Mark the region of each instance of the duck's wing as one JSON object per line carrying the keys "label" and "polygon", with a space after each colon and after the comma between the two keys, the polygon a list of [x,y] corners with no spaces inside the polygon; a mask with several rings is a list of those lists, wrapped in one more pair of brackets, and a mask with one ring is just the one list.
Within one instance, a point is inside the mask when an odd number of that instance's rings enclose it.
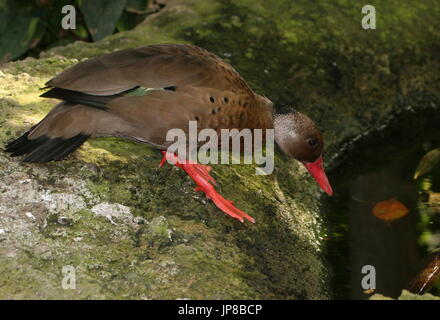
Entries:
{"label": "duck's wing", "polygon": [[90,136],[114,136],[134,139],[162,148],[169,145],[166,139],[167,133],[172,129],[182,130],[187,135],[190,121],[197,121],[197,130],[210,128],[218,131],[222,129],[265,128],[271,128],[272,122],[270,109],[257,111],[256,107],[251,104],[249,96],[211,88],[185,86],[170,90],[159,89],[151,90],[137,89],[121,94],[109,96],[98,96],[60,89],[54,91],[67,103],[67,107],[62,104],[54,109],[34,128],[30,132],[28,138],[35,139],[44,135],[51,137],[69,138],[80,133]]}
{"label": "duck's wing", "polygon": [[[51,128],[57,128],[57,136],[66,136],[62,127],[73,128],[79,132],[85,132],[92,136],[121,136],[144,141],[159,147],[163,147],[166,134],[170,129],[177,128],[186,129],[190,120],[197,120],[200,128],[226,129],[231,128],[270,128],[272,124],[272,111],[270,101],[252,92],[237,72],[229,65],[213,54],[196,46],[186,45],[164,44],[124,50],[88,60],[80,63],[66,70],[46,83],[53,88],[41,96],[63,100],[70,106],[82,106],[76,116],[75,110],[65,110],[66,116],[49,117],[30,132],[29,138],[36,138],[43,134],[51,134]],[[85,106],[95,110],[83,111]],[[66,122],[73,122],[67,126]]]}
{"label": "duck's wing", "polygon": [[217,56],[197,46],[180,44],[158,44],[135,49],[127,49],[93,58],[77,64],[67,69],[46,83],[47,87],[60,88],[93,95],[114,95],[137,87],[152,88],[162,88],[178,86],[190,86],[212,88],[237,92],[244,92],[252,96],[253,92],[234,68]]}
{"label": "duck's wing", "polygon": [[142,96],[125,96],[112,100],[108,105],[108,112],[130,124],[130,131],[128,135],[136,139],[145,141],[158,146],[166,146],[165,137],[170,129],[179,129],[188,134],[190,121],[196,121],[198,130],[210,128],[216,130],[238,128],[267,128],[271,126],[271,113],[260,113],[260,118],[256,118],[255,110],[250,103],[247,95],[235,94],[229,91],[222,91],[217,89],[187,86],[175,88],[177,90],[153,90]]}

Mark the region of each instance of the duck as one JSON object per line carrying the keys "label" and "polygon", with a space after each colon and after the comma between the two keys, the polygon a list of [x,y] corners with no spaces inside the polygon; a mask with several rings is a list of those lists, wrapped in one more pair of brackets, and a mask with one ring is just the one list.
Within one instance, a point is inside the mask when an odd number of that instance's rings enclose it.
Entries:
{"label": "duck", "polygon": [[211,166],[184,159],[175,153],[166,151],[170,144],[166,136],[169,129],[180,128],[187,133],[188,121],[197,121],[197,130],[209,128],[218,131],[225,129],[273,130],[275,142],[285,155],[302,163],[324,192],[332,196],[332,189],[325,172],[323,160],[324,141],[321,132],[309,117],[295,110],[281,114],[276,112],[273,103],[266,97],[255,93],[235,69],[228,63],[216,55],[198,46],[187,44],[155,44],[137,48],[131,48],[117,51],[83,61],[66,69],[47,82],[41,97],[61,100],[47,115],[18,138],[7,143],[5,150],[13,157],[22,156],[22,162],[38,163],[61,160],[77,149],[89,138],[100,137],[117,137],[143,143],[159,150],[163,156],[160,166],[168,162],[184,170],[197,183],[196,191],[202,191],[221,211],[242,222],[246,220],[256,222],[253,218],[238,208],[230,201],[222,197],[215,189],[216,182],[210,174]]}

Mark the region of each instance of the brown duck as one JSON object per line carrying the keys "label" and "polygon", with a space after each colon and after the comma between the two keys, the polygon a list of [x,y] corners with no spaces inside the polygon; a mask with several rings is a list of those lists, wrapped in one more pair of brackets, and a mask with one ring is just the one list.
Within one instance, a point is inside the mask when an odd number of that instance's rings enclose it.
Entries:
{"label": "brown duck", "polygon": [[188,121],[197,121],[198,129],[211,128],[218,131],[222,129],[274,129],[275,141],[283,152],[303,163],[324,191],[331,196],[332,190],[324,171],[322,157],[323,139],[319,130],[308,117],[298,112],[286,114],[273,114],[273,103],[265,97],[254,93],[234,68],[215,55],[197,46],[176,44],[158,44],[135,49],[127,49],[87,60],[67,69],[46,83],[48,90],[42,97],[59,99],[63,101],[57,105],[37,124],[19,138],[7,144],[6,151],[15,156],[24,155],[23,162],[44,162],[62,159],[82,145],[89,137],[121,137],[148,144],[161,150],[165,159],[186,171],[199,186],[195,189],[204,192],[224,212],[241,221],[245,218],[253,222],[254,220],[216,192],[211,182],[215,182],[209,174],[210,167],[183,160],[176,155],[165,151],[171,142],[166,140],[168,129],[177,128],[188,131]]}

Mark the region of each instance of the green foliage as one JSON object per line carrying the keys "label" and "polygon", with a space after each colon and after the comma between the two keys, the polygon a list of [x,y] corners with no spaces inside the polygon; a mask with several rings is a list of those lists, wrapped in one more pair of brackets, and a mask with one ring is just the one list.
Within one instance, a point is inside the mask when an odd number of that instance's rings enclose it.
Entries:
{"label": "green foliage", "polygon": [[138,24],[144,20],[147,15],[160,8],[160,6],[155,9],[147,6],[148,0],[126,0],[126,5],[116,25],[117,29],[121,31],[129,30],[133,28]]}
{"label": "green foliage", "polygon": [[420,161],[415,171],[414,175],[414,179],[417,179],[418,177],[423,175],[431,171],[440,161],[440,148],[438,148],[432,150],[424,155]]}
{"label": "green foliage", "polygon": [[126,0],[100,0],[98,1],[81,1],[80,5],[80,9],[84,17],[85,22],[94,41],[98,41],[108,35],[112,34],[115,29],[116,23],[121,15],[126,3]]}
{"label": "green foliage", "polygon": [[[0,63],[28,56],[38,56],[40,52],[53,47],[65,45],[78,40],[89,41],[97,41],[115,32],[128,30],[133,28],[147,16],[161,7],[150,0],[96,0],[92,1],[78,0],[74,1],[68,0],[0,0]],[[61,21],[67,15],[62,13],[62,8],[66,5],[73,5],[76,10],[76,30],[66,30],[62,28]]]}
{"label": "green foliage", "polygon": [[[35,45],[41,38],[44,32],[44,27],[39,23],[40,19],[45,19],[45,13],[37,7],[37,8],[25,1],[0,1],[0,62],[4,60],[9,60],[21,55],[29,48]],[[20,11],[20,15],[16,13]]]}

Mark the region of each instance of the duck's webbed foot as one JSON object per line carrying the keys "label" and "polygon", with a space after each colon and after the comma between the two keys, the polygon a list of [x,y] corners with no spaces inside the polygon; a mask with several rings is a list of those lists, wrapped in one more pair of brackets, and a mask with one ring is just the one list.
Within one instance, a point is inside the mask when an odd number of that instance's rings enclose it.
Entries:
{"label": "duck's webbed foot", "polygon": [[208,199],[211,199],[218,208],[230,216],[239,220],[243,223],[245,218],[253,223],[255,223],[254,219],[233,205],[233,202],[222,197],[215,189],[211,183],[216,184],[215,180],[210,176],[209,172],[213,169],[206,165],[184,161],[180,161],[177,155],[164,151],[160,151],[164,156],[160,163],[160,167],[167,161],[183,169],[194,181],[197,185],[194,191],[203,191]]}

